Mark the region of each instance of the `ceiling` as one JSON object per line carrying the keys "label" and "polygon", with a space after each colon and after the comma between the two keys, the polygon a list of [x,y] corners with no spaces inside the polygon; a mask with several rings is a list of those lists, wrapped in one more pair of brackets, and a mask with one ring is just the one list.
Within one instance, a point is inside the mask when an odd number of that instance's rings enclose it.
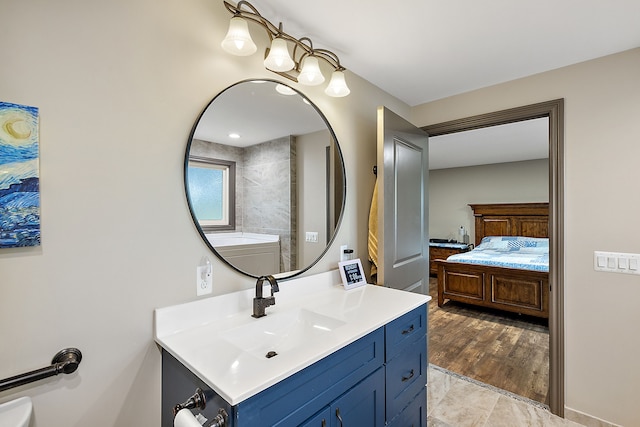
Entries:
{"label": "ceiling", "polygon": [[263,16],[276,24],[282,22],[284,31],[295,37],[307,36],[313,40],[315,47],[327,48],[337,53],[343,66],[411,106],[634,48],[640,46],[640,0],[539,0],[535,1],[491,0],[372,0],[250,0]]}
{"label": "ceiling", "polygon": [[541,159],[546,159],[549,155],[549,140],[548,117],[472,130],[436,136],[429,138],[429,170],[442,169]]}
{"label": "ceiling", "polygon": [[[195,139],[210,141],[232,146],[245,147],[271,140],[287,135],[303,135],[327,128],[326,123],[311,104],[303,97],[294,93],[292,97],[276,92],[276,84],[262,80],[252,82],[245,82],[234,85],[217,96],[203,114],[193,135]],[[540,118],[520,122],[436,136],[429,139],[429,169],[440,169],[548,158],[548,118]],[[238,134],[238,138],[230,138],[232,132]]]}
{"label": "ceiling", "polygon": [[[231,146],[246,147],[290,135],[302,135],[326,129],[326,124],[324,120],[317,112],[313,105],[304,98],[296,93],[285,95],[276,91],[274,82],[261,80],[256,80],[252,82],[242,82],[231,87],[219,94],[204,112],[196,127],[193,137],[205,141],[209,141]],[[237,138],[230,137],[232,133],[236,134]]]}
{"label": "ceiling", "polygon": [[[418,0],[321,0],[249,0],[262,15],[275,24],[282,22],[284,31],[295,37],[307,36],[313,40],[314,47],[329,49],[338,55],[343,66],[411,106],[417,105],[446,97],[630,49],[640,46],[640,0],[539,0],[532,2],[505,0],[458,0],[454,1]],[[543,158],[548,157],[548,132],[546,120],[525,122],[437,137],[430,140],[430,168],[437,169]]]}

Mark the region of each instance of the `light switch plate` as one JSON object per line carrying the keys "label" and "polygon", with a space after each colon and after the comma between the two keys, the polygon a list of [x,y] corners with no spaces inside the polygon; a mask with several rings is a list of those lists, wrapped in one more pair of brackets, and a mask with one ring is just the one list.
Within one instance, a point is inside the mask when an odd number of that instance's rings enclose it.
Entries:
{"label": "light switch plate", "polygon": [[627,274],[635,274],[640,275],[640,254],[625,253],[594,251],[594,268],[596,271],[613,272]]}

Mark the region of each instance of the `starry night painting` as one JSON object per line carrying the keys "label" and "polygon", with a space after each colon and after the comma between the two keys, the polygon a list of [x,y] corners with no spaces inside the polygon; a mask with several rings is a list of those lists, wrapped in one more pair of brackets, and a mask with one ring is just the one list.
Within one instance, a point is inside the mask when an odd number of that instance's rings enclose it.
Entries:
{"label": "starry night painting", "polygon": [[36,246],[40,246],[40,205],[39,182],[39,143],[38,139],[39,119],[38,108],[4,102],[0,102],[0,248],[6,248]]}

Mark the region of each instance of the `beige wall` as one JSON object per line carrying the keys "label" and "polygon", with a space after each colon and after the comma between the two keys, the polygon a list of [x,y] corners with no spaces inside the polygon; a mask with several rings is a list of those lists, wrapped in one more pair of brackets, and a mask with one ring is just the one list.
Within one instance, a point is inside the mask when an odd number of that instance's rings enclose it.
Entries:
{"label": "beige wall", "polygon": [[[298,213],[297,217],[298,223],[298,253],[299,267],[307,266],[314,262],[322,253],[326,245],[327,238],[326,225],[326,147],[331,144],[331,138],[328,131],[324,130],[296,137],[297,161],[297,167]],[[318,242],[305,242],[306,232],[318,232]]]}
{"label": "beige wall", "polygon": [[637,331],[640,315],[636,302],[640,299],[639,276],[594,272],[592,253],[596,250],[640,253],[640,244],[635,237],[636,222],[640,212],[640,200],[635,187],[640,178],[637,165],[640,154],[640,86],[638,78],[640,67],[640,47],[633,50],[422,105],[412,109],[412,122],[421,126],[493,111],[560,98],[565,98],[565,186],[564,190],[565,256],[565,330],[566,408],[625,426],[640,425],[640,413],[637,407],[637,398],[640,394],[640,369],[637,362],[640,346]]}
{"label": "beige wall", "polygon": [[[219,0],[166,1],[122,0],[101,2],[28,0],[3,3],[0,19],[0,53],[0,97],[4,101],[40,107],[41,161],[42,247],[25,249],[2,249],[0,255],[0,379],[47,365],[58,350],[71,345],[80,348],[84,356],[77,373],[0,393],[0,403],[26,394],[34,398],[35,427],[104,426],[158,426],[160,421],[160,353],[153,341],[153,308],[195,300],[195,268],[207,250],[191,222],[184,194],[182,172],[185,146],[194,121],[213,96],[232,83],[246,78],[277,78],[263,69],[258,57],[239,58],[223,54],[220,47],[230,16]],[[346,216],[333,249],[311,272],[320,272],[337,266],[339,243],[349,243],[360,257],[366,258],[366,221],[373,184],[371,168],[375,161],[376,106],[384,104],[407,117],[410,108],[363,80],[346,73],[353,94],[343,99],[326,98],[321,88],[299,88],[324,111],[342,146],[347,172]],[[240,276],[210,255],[214,264],[214,294],[251,287],[254,281]]]}
{"label": "beige wall", "polygon": [[468,231],[470,242],[474,243],[474,217],[469,204],[478,203],[501,203],[544,202],[548,201],[548,159],[526,161],[468,167],[431,170],[429,176],[429,237],[459,240],[458,232],[459,226],[464,226]]}
{"label": "beige wall", "polygon": [[[42,247],[0,250],[0,378],[44,366],[60,348],[77,345],[85,355],[77,373],[70,377],[58,377],[0,394],[0,403],[25,394],[34,398],[36,426],[158,426],[160,417],[160,352],[152,340],[153,308],[195,300],[194,270],[207,250],[191,223],[183,191],[182,164],[186,140],[197,116],[215,94],[240,79],[277,76],[264,71],[255,57],[239,58],[222,54],[219,43],[225,33],[229,16],[221,1],[152,2],[140,0],[101,2],[25,0],[4,4],[0,16],[0,51],[3,55],[0,71],[1,100],[40,107],[41,160]],[[637,277],[593,272],[593,250],[640,251],[631,229],[640,209],[636,193],[640,100],[640,49],[412,108],[414,124],[421,125],[562,97],[566,99],[566,276],[567,406],[624,425],[640,424],[635,399],[640,393],[640,372],[635,361],[640,350],[635,326],[640,322],[640,313],[635,304],[640,294]],[[323,110],[340,141],[347,169],[347,197],[345,217],[334,246],[311,273],[335,267],[339,244],[349,244],[360,258],[366,258],[366,224],[374,178],[376,106],[383,104],[408,118],[409,107],[348,72],[351,96],[338,100],[325,97],[321,88],[300,88]],[[214,259],[214,294],[251,287],[252,281],[236,274]],[[605,293],[626,298],[604,298]]]}

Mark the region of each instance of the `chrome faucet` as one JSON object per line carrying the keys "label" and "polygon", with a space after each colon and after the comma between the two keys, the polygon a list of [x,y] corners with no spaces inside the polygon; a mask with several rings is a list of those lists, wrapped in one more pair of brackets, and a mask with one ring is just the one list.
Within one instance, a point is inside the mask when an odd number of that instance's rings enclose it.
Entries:
{"label": "chrome faucet", "polygon": [[[256,295],[253,301],[253,312],[252,317],[258,318],[261,317],[266,316],[265,309],[270,306],[275,305],[275,300],[274,293],[279,291],[279,288],[276,279],[271,275],[259,277],[256,283]],[[263,297],[263,284],[266,279],[268,281],[271,287],[271,297]]]}

